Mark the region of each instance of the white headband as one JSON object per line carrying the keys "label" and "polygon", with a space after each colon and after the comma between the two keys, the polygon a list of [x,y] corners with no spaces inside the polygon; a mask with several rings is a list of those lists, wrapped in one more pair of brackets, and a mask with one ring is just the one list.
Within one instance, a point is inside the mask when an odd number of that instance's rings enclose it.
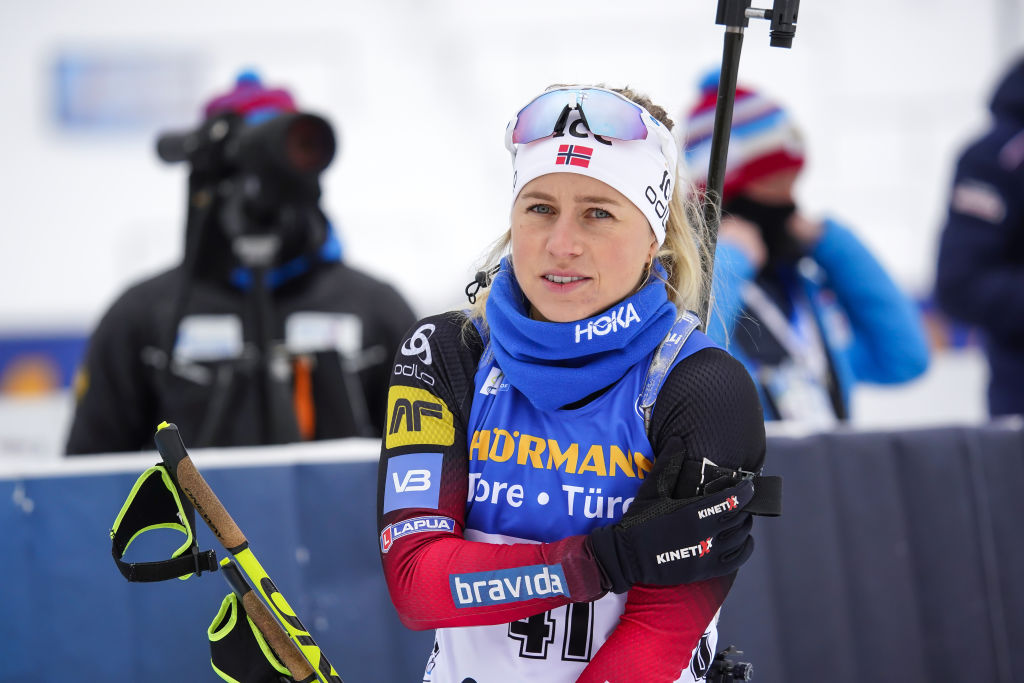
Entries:
{"label": "white headband", "polygon": [[649,132],[645,140],[621,140],[594,135],[586,127],[577,111],[571,112],[561,135],[552,135],[526,144],[513,144],[509,135],[507,145],[512,155],[514,173],[513,204],[523,188],[533,179],[550,173],[567,172],[590,176],[607,184],[622,194],[644,213],[660,245],[664,242],[670,202],[675,185],[678,154],[675,142],[669,130],[641,107],[642,118]]}

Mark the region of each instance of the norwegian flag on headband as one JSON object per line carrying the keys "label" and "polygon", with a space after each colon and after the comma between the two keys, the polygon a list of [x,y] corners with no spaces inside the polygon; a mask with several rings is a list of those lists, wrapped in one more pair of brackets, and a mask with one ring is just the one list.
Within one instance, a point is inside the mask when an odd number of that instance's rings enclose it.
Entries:
{"label": "norwegian flag on headband", "polygon": [[572,165],[587,168],[589,164],[594,151],[592,147],[587,147],[579,145],[567,144],[559,145],[559,148],[555,162],[556,165]]}

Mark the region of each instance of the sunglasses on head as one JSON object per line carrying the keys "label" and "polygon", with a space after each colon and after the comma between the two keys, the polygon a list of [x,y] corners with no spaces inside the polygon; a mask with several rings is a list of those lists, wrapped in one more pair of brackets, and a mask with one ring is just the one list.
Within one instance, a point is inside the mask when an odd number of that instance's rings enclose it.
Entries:
{"label": "sunglasses on head", "polygon": [[553,88],[535,98],[520,110],[509,123],[506,132],[506,147],[515,157],[516,145],[529,143],[556,134],[563,133],[570,113],[575,110],[588,130],[596,136],[626,141],[646,140],[650,131],[654,130],[666,160],[674,167],[676,157],[675,143],[667,127],[652,116],[641,106],[618,93],[607,89],[588,86],[566,86]]}
{"label": "sunglasses on head", "polygon": [[519,111],[509,124],[507,132],[507,142],[515,144],[528,143],[563,131],[570,112],[574,110],[578,111],[585,126],[593,134],[621,140],[639,140],[647,138],[648,129],[643,119],[644,110],[640,106],[614,91],[593,87],[562,87],[546,91],[534,99]]}

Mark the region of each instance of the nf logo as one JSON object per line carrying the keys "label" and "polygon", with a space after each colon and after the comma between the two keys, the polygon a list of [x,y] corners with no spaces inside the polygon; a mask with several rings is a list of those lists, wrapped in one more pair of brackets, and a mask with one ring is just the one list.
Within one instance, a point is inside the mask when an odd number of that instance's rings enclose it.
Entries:
{"label": "nf logo", "polygon": [[405,430],[419,432],[421,429],[422,417],[443,418],[443,407],[441,403],[421,400],[411,402],[407,399],[397,399],[394,404],[394,409],[389,428],[389,434],[395,434],[401,429],[404,420]]}
{"label": "nf logo", "polygon": [[703,519],[716,514],[737,509],[740,505],[736,496],[731,496],[721,503],[698,511],[698,518]]}
{"label": "nf logo", "polygon": [[411,337],[404,342],[401,348],[401,353],[406,356],[413,356],[417,357],[426,365],[430,365],[432,361],[431,351],[429,344],[429,337],[435,331],[435,325],[427,323],[421,326],[413,333]]}
{"label": "nf logo", "polygon": [[387,419],[388,428],[384,444],[388,448],[407,445],[422,444],[449,446],[454,443],[453,416],[445,404],[430,392],[423,389],[398,385],[394,385],[389,388]]}
{"label": "nf logo", "polygon": [[393,457],[388,460],[383,508],[384,513],[403,508],[421,508],[436,509],[438,502],[439,483],[442,461],[442,453],[412,453]]}
{"label": "nf logo", "polygon": [[495,395],[502,387],[502,381],[504,378],[503,372],[497,367],[492,367],[479,392],[481,395]]}
{"label": "nf logo", "polygon": [[587,168],[593,155],[593,148],[580,145],[566,144],[560,145],[555,162],[556,165],[572,165]]}
{"label": "nf logo", "polygon": [[518,602],[555,595],[569,596],[567,585],[561,564],[555,565],[536,565],[503,570],[451,575],[450,580],[451,595],[457,608],[493,605]]}
{"label": "nf logo", "polygon": [[700,541],[698,545],[682,548],[657,555],[656,560],[659,565],[668,562],[696,557],[702,557],[710,552],[712,544],[712,538],[708,537],[706,540]]}
{"label": "nf logo", "polygon": [[576,325],[575,342],[579,343],[585,337],[587,341],[592,340],[593,336],[603,336],[629,327],[631,322],[640,322],[640,318],[631,302],[606,315],[587,321],[586,326]]}
{"label": "nf logo", "polygon": [[382,553],[387,553],[395,541],[407,535],[423,532],[431,531],[454,532],[454,521],[450,518],[442,516],[424,516],[401,521],[387,526],[380,535]]}

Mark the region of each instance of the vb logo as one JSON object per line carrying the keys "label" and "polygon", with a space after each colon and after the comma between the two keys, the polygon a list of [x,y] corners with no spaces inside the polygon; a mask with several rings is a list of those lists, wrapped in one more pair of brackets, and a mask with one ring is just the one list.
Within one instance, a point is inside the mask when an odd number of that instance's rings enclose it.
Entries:
{"label": "vb logo", "polygon": [[[440,482],[442,471],[442,453],[411,453],[391,457],[387,460],[386,485],[384,492],[383,513],[404,508],[418,508],[437,509],[440,486],[435,486],[434,482]],[[406,527],[397,525],[384,530],[401,531]],[[416,530],[414,525],[410,533]]]}
{"label": "vb logo", "polygon": [[405,472],[404,476],[400,481],[398,473],[392,473],[392,478],[396,492],[401,493],[406,492],[425,491],[430,488],[430,470],[424,469],[411,469]]}

